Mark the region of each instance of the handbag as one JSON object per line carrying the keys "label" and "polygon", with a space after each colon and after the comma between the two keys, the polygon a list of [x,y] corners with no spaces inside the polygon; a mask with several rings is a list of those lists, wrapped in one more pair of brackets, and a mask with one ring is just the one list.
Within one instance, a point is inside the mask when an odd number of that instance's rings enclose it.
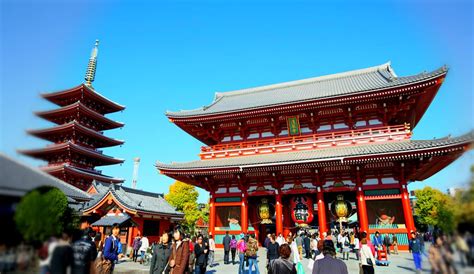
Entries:
{"label": "handbag", "polygon": [[368,257],[365,251],[365,249],[362,249],[363,253],[366,258],[366,261],[367,265],[372,266],[373,266],[373,263],[370,257]]}

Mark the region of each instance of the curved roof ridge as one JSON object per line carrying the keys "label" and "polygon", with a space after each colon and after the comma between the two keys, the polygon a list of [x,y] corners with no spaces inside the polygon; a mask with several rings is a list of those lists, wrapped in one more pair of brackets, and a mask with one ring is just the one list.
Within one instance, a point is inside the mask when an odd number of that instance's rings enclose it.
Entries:
{"label": "curved roof ridge", "polygon": [[[215,97],[216,99],[228,96],[233,96],[251,93],[256,92],[264,91],[272,89],[286,87],[290,87],[312,83],[333,80],[338,79],[364,74],[375,72],[384,71],[384,70],[393,75],[393,77],[397,77],[391,65],[391,61],[386,62],[386,63],[379,65],[366,68],[353,70],[332,74],[319,76],[303,79],[273,84],[230,91],[224,92],[216,92]],[[217,101],[215,100],[213,103]]]}

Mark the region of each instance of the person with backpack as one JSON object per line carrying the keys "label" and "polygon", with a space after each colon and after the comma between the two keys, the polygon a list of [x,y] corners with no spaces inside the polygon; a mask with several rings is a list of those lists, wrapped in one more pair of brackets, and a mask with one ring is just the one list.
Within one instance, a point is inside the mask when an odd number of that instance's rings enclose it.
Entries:
{"label": "person with backpack", "polygon": [[348,239],[348,234],[346,231],[343,235],[342,240],[342,247],[341,245],[342,250],[343,260],[349,260],[350,244],[349,237]]}
{"label": "person with backpack", "polygon": [[249,263],[248,273],[251,274],[252,272],[252,267],[255,266],[256,272],[256,274],[259,274],[259,270],[257,260],[258,243],[253,234],[249,235],[249,238],[246,251],[245,250],[245,255],[247,256]]}
{"label": "person with backpack", "polygon": [[291,249],[289,245],[285,243],[280,246],[279,247],[279,251],[280,257],[272,261],[271,261],[270,265],[269,270],[268,272],[272,274],[297,274],[297,271],[294,263],[289,259],[291,255]]}
{"label": "person with backpack", "polygon": [[118,224],[114,224],[112,228],[112,233],[106,238],[103,246],[101,259],[97,266],[98,273],[103,274],[107,274],[112,273],[115,265],[115,263],[118,259],[118,244],[119,240],[118,237],[120,230]]}
{"label": "person with backpack", "polygon": [[63,274],[70,273],[71,268],[73,263],[73,251],[72,247],[70,243],[70,236],[67,232],[63,232],[61,237],[58,242],[52,254],[50,268],[50,274]]}
{"label": "person with backpack", "polygon": [[237,243],[237,249],[239,257],[239,274],[244,273],[245,267],[245,254],[247,247],[245,240],[245,235],[242,233],[241,232],[239,241]]}
{"label": "person with backpack", "polygon": [[237,241],[234,234],[233,236],[232,234],[232,238],[230,242],[230,246],[232,261],[232,265],[236,264],[235,263],[235,258],[237,246]]}

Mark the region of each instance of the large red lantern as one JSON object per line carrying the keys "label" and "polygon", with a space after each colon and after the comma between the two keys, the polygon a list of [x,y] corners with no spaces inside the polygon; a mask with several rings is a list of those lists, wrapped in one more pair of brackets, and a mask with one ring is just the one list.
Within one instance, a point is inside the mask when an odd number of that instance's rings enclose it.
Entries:
{"label": "large red lantern", "polygon": [[308,226],[312,221],[314,216],[313,213],[313,205],[311,197],[304,195],[300,195],[296,196],[291,197],[291,204],[290,202],[291,209],[291,213],[293,221],[299,226]]}

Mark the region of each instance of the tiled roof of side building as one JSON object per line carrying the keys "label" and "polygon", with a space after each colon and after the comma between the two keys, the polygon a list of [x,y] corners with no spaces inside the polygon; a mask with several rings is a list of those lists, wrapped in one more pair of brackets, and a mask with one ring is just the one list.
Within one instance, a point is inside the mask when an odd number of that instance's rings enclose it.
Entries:
{"label": "tiled roof of side building", "polygon": [[282,105],[312,100],[328,98],[347,95],[355,93],[377,90],[406,85],[438,77],[447,73],[447,67],[445,66],[431,72],[425,72],[411,76],[397,77],[389,62],[382,65],[340,73],[294,81],[227,92],[217,92],[214,100],[210,105],[193,110],[171,111],[166,112],[167,116],[173,118],[199,116],[239,111],[271,106]]}
{"label": "tiled roof of side building", "polygon": [[68,198],[71,198],[77,201],[83,201],[90,200],[91,196],[87,193],[52,176],[42,171],[37,168],[28,166],[1,153],[0,154],[0,172],[1,176],[0,183],[0,195],[20,197],[24,195],[28,192],[38,187],[45,186],[49,186],[56,187],[62,191]]}
{"label": "tiled roof of side building", "polygon": [[246,156],[203,160],[181,163],[166,164],[157,162],[156,167],[163,170],[192,170],[222,168],[245,168],[251,166],[260,165],[264,166],[284,163],[293,164],[304,162],[313,162],[335,160],[341,161],[345,158],[361,156],[365,156],[418,151],[429,149],[441,148],[455,145],[470,144],[474,141],[474,130],[461,136],[452,138],[444,138],[428,140],[415,140],[397,141],[375,144],[368,144],[309,150],[292,152],[263,154],[254,156]]}
{"label": "tiled roof of side building", "polygon": [[116,184],[111,184],[102,182],[94,181],[92,186],[97,190],[97,194],[92,195],[93,199],[86,204],[84,210],[94,207],[97,203],[101,201],[104,196],[111,192],[114,197],[127,208],[139,211],[153,213],[160,213],[170,215],[182,216],[184,213],[179,212],[164,199],[163,194],[156,193],[139,190],[126,187]]}

